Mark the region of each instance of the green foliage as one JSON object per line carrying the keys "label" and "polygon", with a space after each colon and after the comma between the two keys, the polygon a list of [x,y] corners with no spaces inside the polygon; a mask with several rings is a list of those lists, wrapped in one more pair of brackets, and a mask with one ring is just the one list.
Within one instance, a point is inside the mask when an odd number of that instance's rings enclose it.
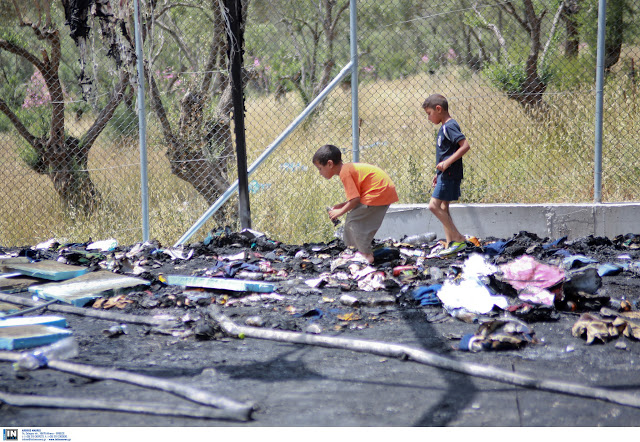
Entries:
{"label": "green foliage", "polygon": [[9,120],[4,114],[0,113],[0,133],[5,133],[10,131],[12,127],[12,125]]}
{"label": "green foliage", "polygon": [[[634,18],[637,13],[637,7],[635,3],[630,0],[608,0],[606,6],[605,52],[608,53],[619,41],[636,43],[638,40],[638,33],[639,25]],[[588,45],[588,49],[595,60],[597,45],[598,21],[598,0],[587,0],[581,4],[580,11],[577,18],[580,28],[581,36]]]}
{"label": "green foliage", "polygon": [[524,65],[520,64],[494,63],[486,67],[483,72],[493,85],[500,90],[508,94],[514,94],[520,92],[522,85],[526,78]]}
{"label": "green foliage", "polygon": [[138,133],[138,115],[134,109],[122,104],[117,107],[107,127],[109,134],[116,137],[135,137]]}
{"label": "green foliage", "polygon": [[90,105],[86,101],[80,100],[76,100],[68,104],[66,108],[69,112],[76,116],[77,120],[81,119],[83,115],[89,113],[91,109]]}
{"label": "green foliage", "polygon": [[396,78],[401,78],[405,77],[414,71],[414,67],[410,65],[410,61],[406,55],[395,51],[389,51],[388,53],[381,57],[376,68],[379,74],[382,78],[390,80]]}
{"label": "green foliage", "polygon": [[[25,97],[25,89],[23,85],[24,81],[18,73],[10,72],[9,69],[2,69],[2,80],[0,83],[0,96],[7,104],[12,109],[19,109]],[[13,127],[8,118],[4,114],[0,112],[0,133],[4,133],[9,131]],[[4,57],[0,56],[0,63],[2,63]]]}
{"label": "green foliage", "polygon": [[51,110],[50,106],[42,106],[26,109],[20,108],[15,112],[17,116],[23,124],[35,137],[43,137],[47,135],[50,130],[51,120]]}
{"label": "green foliage", "polygon": [[4,76],[2,83],[0,85],[0,95],[10,108],[15,109],[21,106],[25,97],[24,81],[15,73]]}
{"label": "green foliage", "polygon": [[472,164],[471,166],[468,161],[465,165],[465,178],[462,182],[461,188],[462,200],[466,203],[480,203],[484,201],[487,193],[488,185],[488,180],[475,172]]}
{"label": "green foliage", "polygon": [[[486,67],[483,71],[484,74],[496,88],[508,94],[515,94],[523,92],[523,86],[527,78],[524,64],[494,63]],[[538,74],[540,81],[544,84],[548,84],[554,76],[554,71],[555,67],[547,64],[539,67]]]}
{"label": "green foliage", "polygon": [[281,48],[268,57],[267,61],[271,67],[274,79],[289,79],[286,83],[291,91],[291,81],[301,69],[300,61],[289,51],[285,48]]}
{"label": "green foliage", "polygon": [[7,27],[0,28],[0,39],[8,40],[8,42],[18,46],[24,46],[26,40],[23,34],[14,27],[7,26]]}

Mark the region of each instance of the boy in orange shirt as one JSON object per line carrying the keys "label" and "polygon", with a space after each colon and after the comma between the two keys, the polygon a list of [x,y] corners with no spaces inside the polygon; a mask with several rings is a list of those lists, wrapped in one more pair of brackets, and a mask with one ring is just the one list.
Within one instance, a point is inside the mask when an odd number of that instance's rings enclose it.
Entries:
{"label": "boy in orange shirt", "polygon": [[324,178],[329,179],[335,176],[339,176],[344,186],[347,201],[333,206],[329,210],[329,216],[333,221],[347,213],[344,229],[343,240],[348,247],[355,247],[358,255],[366,259],[369,263],[373,263],[372,241],[382,222],[390,204],[399,201],[395,186],[387,174],[378,167],[363,163],[343,163],[340,149],[333,145],[324,145],[313,155],[313,163]]}

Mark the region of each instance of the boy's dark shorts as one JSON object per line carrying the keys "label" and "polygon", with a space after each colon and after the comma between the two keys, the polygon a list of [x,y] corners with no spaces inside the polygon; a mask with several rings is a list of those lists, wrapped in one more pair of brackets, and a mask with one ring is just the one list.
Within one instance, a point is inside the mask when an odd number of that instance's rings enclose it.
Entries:
{"label": "boy's dark shorts", "polygon": [[446,179],[439,175],[436,184],[432,193],[432,197],[444,201],[453,201],[458,200],[461,194],[460,188],[461,186],[461,180],[450,179]]}

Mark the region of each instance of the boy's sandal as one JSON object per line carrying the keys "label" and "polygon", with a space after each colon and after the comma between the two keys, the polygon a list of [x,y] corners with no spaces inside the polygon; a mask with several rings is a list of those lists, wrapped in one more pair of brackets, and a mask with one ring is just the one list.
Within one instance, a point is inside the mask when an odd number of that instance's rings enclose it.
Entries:
{"label": "boy's sandal", "polygon": [[464,250],[467,246],[465,242],[451,242],[451,244],[446,248],[440,252],[438,254],[439,257],[444,257],[449,256],[455,254]]}

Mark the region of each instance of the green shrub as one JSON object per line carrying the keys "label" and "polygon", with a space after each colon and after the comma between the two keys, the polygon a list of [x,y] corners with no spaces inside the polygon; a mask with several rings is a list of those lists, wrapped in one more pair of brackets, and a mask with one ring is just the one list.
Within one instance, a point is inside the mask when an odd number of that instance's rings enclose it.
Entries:
{"label": "green shrub", "polygon": [[[487,66],[483,72],[493,85],[500,90],[508,94],[517,94],[523,92],[523,86],[527,78],[526,72],[524,64],[496,63]],[[547,64],[539,67],[538,72],[538,76],[541,82],[547,86],[554,76],[555,68]]]}
{"label": "green shrub", "polygon": [[107,127],[110,134],[119,137],[135,137],[138,133],[138,115],[135,109],[120,104],[114,113],[113,117],[109,122]]}

